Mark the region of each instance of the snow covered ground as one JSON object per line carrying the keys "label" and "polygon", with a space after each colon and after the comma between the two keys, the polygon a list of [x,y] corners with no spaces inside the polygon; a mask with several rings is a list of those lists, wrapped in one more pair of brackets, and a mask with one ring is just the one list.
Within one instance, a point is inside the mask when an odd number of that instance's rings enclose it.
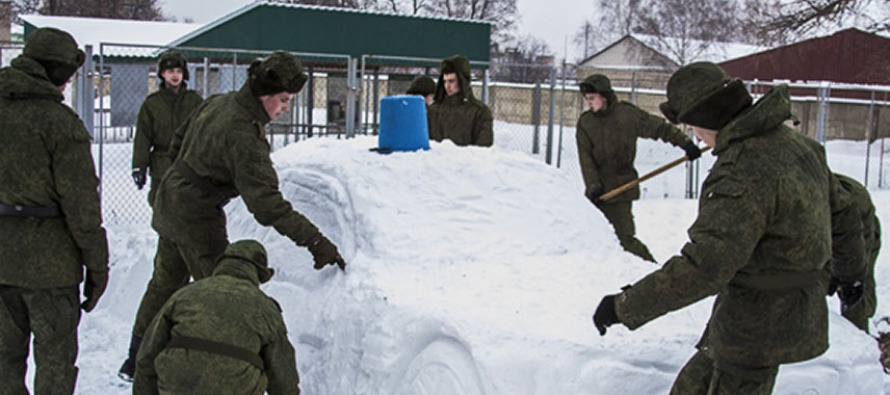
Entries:
{"label": "snow covered ground", "polygon": [[[601,298],[656,268],[623,251],[604,217],[583,197],[577,171],[558,170],[524,154],[503,149],[458,148],[449,143],[433,143],[430,151],[381,155],[367,151],[378,144],[374,138],[364,137],[348,140],[309,140],[273,153],[285,196],[338,244],[349,265],[345,275],[333,268],[313,271],[310,255],[270,228],[259,227],[238,199],[228,206],[230,239],[255,238],[266,246],[277,275],[263,289],[280,301],[297,355],[304,394],[421,394],[666,394],[678,370],[691,355],[710,312],[711,298],[659,319],[634,332],[615,325],[601,338],[589,318]],[[115,376],[125,354],[134,313],[151,272],[156,236],[147,225],[109,225],[112,270],[110,286],[96,311],[82,317],[78,394],[127,394],[131,389]],[[837,314],[837,300],[831,300],[831,349],[816,360],[781,367],[775,394],[879,394],[886,388],[875,342]],[[682,193],[685,171],[677,168],[646,184],[646,198],[634,204],[638,234],[661,263],[677,252],[686,239],[685,232],[696,216],[696,202],[660,190],[666,185]],[[834,170],[859,176],[860,146],[840,144],[828,148]],[[641,142],[639,165],[641,173],[683,154],[660,143]],[[890,294],[890,253],[880,256],[877,271],[879,300]],[[890,191],[872,190],[883,223],[890,221]],[[713,159],[707,153],[702,164],[702,178]],[[880,305],[877,317],[890,315],[890,308]]]}

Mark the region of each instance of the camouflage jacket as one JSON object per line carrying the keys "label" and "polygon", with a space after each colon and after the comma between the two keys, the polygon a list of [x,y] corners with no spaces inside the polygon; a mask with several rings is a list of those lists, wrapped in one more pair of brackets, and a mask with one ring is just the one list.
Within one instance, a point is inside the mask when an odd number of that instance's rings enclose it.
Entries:
{"label": "camouflage jacket", "polygon": [[[300,391],[294,349],[287,337],[287,330],[277,303],[259,289],[259,280],[255,269],[236,258],[223,258],[212,276],[195,282],[176,292],[166,303],[151,323],[138,353],[136,374],[133,385],[133,394],[202,394],[263,395],[267,390],[269,395],[298,395]],[[244,360],[205,351],[182,348],[167,348],[172,337],[191,337],[236,346],[260,356],[264,366],[264,371]]]}
{"label": "camouflage jacket", "polygon": [[0,69],[0,193],[0,203],[11,205],[57,207],[62,213],[61,217],[47,218],[0,216],[0,284],[28,288],[48,288],[75,285],[82,281],[84,268],[99,272],[107,270],[108,252],[105,230],[102,226],[98,192],[98,182],[91,153],[90,137],[77,115],[61,102],[62,96],[58,88],[51,83],[42,66],[30,58],[19,56],[12,61],[12,66]]}
{"label": "camouflage jacket", "polygon": [[247,207],[261,225],[272,227],[302,246],[319,231],[307,218],[295,211],[279,190],[278,177],[270,158],[270,147],[265,138],[264,125],[271,120],[258,99],[251,95],[249,87],[246,83],[239,91],[208,98],[174,134],[171,144],[171,154],[194,172],[206,186],[198,185],[174,165],[161,181],[154,203],[153,226],[161,236],[181,244],[196,243],[203,245],[227,244],[226,221],[223,207],[230,199],[240,195]]}
{"label": "camouflage jacket", "polygon": [[[822,146],[783,124],[790,116],[790,100],[787,86],[779,86],[719,131],[714,151],[718,158],[703,185],[698,217],[688,232],[689,240],[679,255],[672,258],[660,269],[642,279],[616,298],[616,311],[621,322],[634,329],[659,316],[717,293],[711,318],[699,348],[716,360],[747,366],[770,366],[809,359],[823,353],[828,347],[828,312],[825,297],[826,284],[820,280],[819,272],[830,258],[833,211],[839,221],[854,219],[837,192],[838,187],[827,166]],[[861,276],[863,267],[841,268],[845,276]]]}
{"label": "camouflage jacket", "polygon": [[203,99],[195,91],[186,89],[184,80],[178,93],[163,87],[146,97],[139,111],[133,145],[132,168],[150,169],[150,176],[158,182],[172,163],[172,159],[168,153],[170,143],[174,130],[184,122],[192,111],[200,105]]}
{"label": "camouflage jacket", "polygon": [[464,57],[455,56],[444,61],[454,63],[460,87],[460,92],[452,96],[446,95],[442,78],[441,76],[437,85],[434,104],[428,107],[428,113],[429,135],[431,140],[438,141],[449,139],[456,145],[461,146],[471,145],[488,147],[493,144],[493,117],[490,108],[475,97],[472,91],[470,66]]}
{"label": "camouflage jacket", "polygon": [[[619,101],[613,92],[608,99],[608,106],[600,111],[586,110],[579,118],[576,129],[576,139],[580,166],[585,186],[600,185],[603,192],[608,192],[639,177],[634,165],[638,138],[659,139],[681,148],[692,141],[687,135],[658,116],[645,112],[629,102]],[[633,201],[640,197],[640,186],[636,186],[610,200],[611,202]]]}
{"label": "camouflage jacket", "polygon": [[[841,278],[848,273],[843,272],[844,268],[857,266],[859,261],[865,268],[864,280],[866,284],[867,292],[873,293],[875,285],[874,275],[874,267],[877,255],[881,247],[881,231],[880,222],[876,215],[876,210],[868,191],[862,184],[847,176],[839,174],[835,174],[839,187],[839,191],[848,201],[853,211],[852,215],[858,219],[857,221],[844,221],[843,216],[833,215],[832,240],[832,264],[827,266],[825,272],[825,279],[829,280],[831,276]],[[848,276],[847,280],[856,280]]]}

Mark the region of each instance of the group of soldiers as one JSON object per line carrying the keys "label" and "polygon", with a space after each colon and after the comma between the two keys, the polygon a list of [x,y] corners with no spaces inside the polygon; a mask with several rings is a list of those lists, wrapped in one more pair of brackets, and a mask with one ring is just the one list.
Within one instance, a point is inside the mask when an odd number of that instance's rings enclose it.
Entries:
{"label": "group of soldiers", "polygon": [[[578,120],[577,141],[586,195],[611,223],[623,248],[647,261],[657,261],[635,234],[631,204],[640,194],[635,188],[605,202],[604,193],[639,176],[633,166],[637,137],[659,138],[682,149],[691,161],[702,155],[697,145],[673,123],[690,125],[696,137],[714,150],[717,160],[703,185],[698,216],[681,251],[653,273],[601,301],[592,319],[603,336],[610,325],[621,323],[631,329],[716,293],[714,310],[696,353],[677,376],[671,394],[771,394],[779,365],[813,358],[828,349],[826,293],[839,292],[844,316],[866,331],[876,306],[873,268],[880,245],[880,227],[866,189],[852,179],[829,172],[822,146],[784,124],[791,116],[788,86],[777,87],[755,103],[743,84],[710,62],[685,65],[671,77],[661,110],[669,122],[618,99],[607,76],[593,74],[578,85],[589,108]],[[140,190],[148,183],[153,227],[159,235],[153,272],[137,311],[127,357],[118,374],[133,385],[133,394],[299,394],[299,374],[279,305],[258,288],[273,276],[264,247],[253,239],[229,243],[223,206],[239,195],[260,224],[269,226],[311,252],[317,271],[333,264],[345,272],[346,263],[335,245],[281,196],[264,126],[284,112],[308,79],[299,60],[282,50],[252,62],[241,90],[203,99],[188,87],[187,59],[173,51],[162,54],[158,63],[160,89],[146,98],[139,113],[133,153],[133,181]],[[36,394],[73,393],[76,381],[77,331],[81,310],[91,312],[104,292],[108,279],[108,247],[102,222],[89,134],[75,113],[62,104],[62,90],[85,59],[73,38],[61,30],[41,27],[28,36],[23,53],[0,71],[0,186],[0,387],[0,394],[28,394],[24,379],[30,339],[34,340]],[[493,139],[491,109],[473,96],[469,61],[461,55],[443,60],[438,81],[417,76],[407,92],[427,97],[430,140],[491,147]],[[83,281],[83,302],[77,295]]]}

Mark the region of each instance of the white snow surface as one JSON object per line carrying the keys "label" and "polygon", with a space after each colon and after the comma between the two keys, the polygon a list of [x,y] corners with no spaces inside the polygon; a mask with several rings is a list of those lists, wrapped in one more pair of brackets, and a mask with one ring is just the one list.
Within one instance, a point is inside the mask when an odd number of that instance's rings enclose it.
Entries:
{"label": "white snow surface", "polygon": [[[667,394],[674,377],[690,356],[708,318],[713,297],[657,319],[632,333],[619,324],[600,337],[590,319],[600,299],[658,268],[622,250],[607,221],[583,196],[575,172],[560,171],[526,155],[501,149],[464,148],[434,141],[428,151],[382,155],[368,151],[377,145],[374,138],[362,137],[349,140],[315,139],[288,146],[272,154],[284,196],[338,245],[348,264],[345,275],[333,266],[315,272],[310,254],[270,228],[259,226],[239,199],[227,206],[230,240],[256,238],[267,247],[276,276],[261,288],[280,302],[297,356],[303,394],[403,394],[430,395],[476,394]],[[81,321],[78,394],[126,395],[131,389],[115,376],[125,355],[134,314],[151,273],[157,235],[146,225],[117,226],[108,227],[112,269],[109,289],[95,311],[84,315]],[[774,394],[882,394],[884,383],[876,342],[837,314],[837,300],[831,299],[830,350],[814,360],[781,366]],[[678,252],[697,213],[697,201],[655,197],[634,203],[638,235],[661,263]],[[890,191],[872,191],[882,221],[890,224]],[[886,253],[878,263],[879,299],[890,293]],[[877,318],[888,314],[880,305]],[[675,159],[673,150],[663,162]]]}

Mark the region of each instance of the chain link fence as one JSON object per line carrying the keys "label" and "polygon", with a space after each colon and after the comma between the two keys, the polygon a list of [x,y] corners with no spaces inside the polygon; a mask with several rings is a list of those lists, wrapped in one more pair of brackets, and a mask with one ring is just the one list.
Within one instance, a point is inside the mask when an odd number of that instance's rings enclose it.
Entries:
{"label": "chain link fence", "polygon": [[[98,173],[101,180],[104,219],[109,224],[130,223],[148,223],[152,214],[147,199],[147,187],[139,191],[131,179],[131,160],[138,113],[142,103],[147,96],[158,89],[157,62],[159,54],[170,48],[109,44],[102,43],[95,60],[90,83],[95,88],[93,118]],[[350,97],[347,81],[351,60],[348,56],[320,54],[294,53],[301,61],[310,78],[303,90],[292,98],[290,109],[266,126],[266,136],[273,150],[278,149],[306,138],[321,137],[342,138],[346,136],[346,113]],[[247,71],[252,61],[267,55],[271,52],[180,47],[175,49],[188,59],[188,88],[197,91],[203,98],[240,89],[247,78]]]}
{"label": "chain link fence", "polygon": [[[577,87],[578,80],[596,72],[608,75],[619,98],[633,103],[649,113],[660,114],[658,104],[665,100],[664,86],[670,74],[649,70],[626,71],[585,69],[569,63],[560,67],[539,64],[471,63],[474,95],[488,104],[494,117],[495,149],[523,152],[568,174],[583,190],[575,140],[575,124],[586,107]],[[131,179],[132,144],[139,107],[148,94],[158,89],[156,64],[158,55],[169,48],[104,43],[97,49],[85,48],[92,55],[65,92],[66,103],[78,111],[94,138],[94,153],[102,189],[103,213],[108,224],[147,223],[151,215],[146,189],[137,190]],[[273,150],[313,137],[346,138],[357,134],[377,135],[381,97],[404,94],[414,76],[424,73],[437,80],[441,60],[365,55],[357,59],[346,55],[294,53],[302,62],[311,80],[293,100],[291,110],[267,125],[267,137]],[[839,168],[853,169],[851,175],[873,187],[885,188],[890,182],[890,165],[884,158],[890,147],[884,142],[890,133],[890,87],[854,86],[829,83],[792,84],[792,112],[798,117],[797,129],[822,142],[833,142],[829,147],[852,145],[843,149],[857,153],[847,158],[833,154]],[[197,48],[177,48],[189,60],[189,87],[205,97],[240,89],[250,62],[270,52]],[[715,158],[707,154],[700,160],[669,171],[686,173],[684,186],[669,182],[678,177],[658,177],[642,184],[643,198],[696,197],[703,169],[709,169]],[[663,165],[666,157],[682,157],[683,151],[663,142],[641,139],[638,143],[637,168],[642,175]],[[0,44],[0,59],[5,66],[22,51],[22,43]],[[752,81],[747,86],[756,98],[767,92],[775,83]]]}

